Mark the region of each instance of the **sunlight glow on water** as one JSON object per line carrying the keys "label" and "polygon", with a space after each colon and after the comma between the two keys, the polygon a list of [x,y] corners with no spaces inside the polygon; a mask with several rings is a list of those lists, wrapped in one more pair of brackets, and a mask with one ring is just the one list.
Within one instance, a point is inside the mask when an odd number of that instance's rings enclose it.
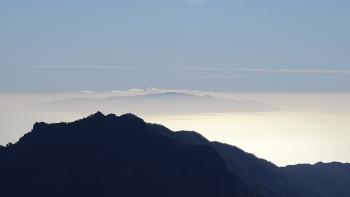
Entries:
{"label": "sunlight glow on water", "polygon": [[[224,98],[257,101],[280,107],[282,110],[262,112],[203,113],[199,114],[180,114],[176,115],[170,114],[153,114],[151,110],[141,113],[133,111],[127,111],[135,113],[143,118],[148,122],[153,122],[162,124],[173,130],[195,130],[209,139],[227,143],[237,146],[260,157],[271,161],[279,165],[283,165],[299,163],[314,163],[320,161],[328,162],[333,161],[350,162],[348,151],[350,147],[350,118],[349,93],[229,93],[209,93],[216,96]],[[69,111],[46,111],[33,109],[32,105],[58,99],[82,96],[81,94],[71,94],[0,95],[0,122],[0,144],[5,144],[10,141],[15,141],[22,135],[30,130],[34,122],[39,121],[51,122],[70,121],[86,116],[101,109],[95,106],[88,107],[82,111],[73,108]],[[109,109],[103,109],[103,113],[112,113],[121,114],[125,111],[118,111],[118,105]],[[105,97],[105,94],[97,94],[93,96]]]}
{"label": "sunlight glow on water", "polygon": [[185,129],[192,130],[196,130],[209,139],[227,143],[237,146],[248,152],[253,153],[259,157],[272,161],[279,165],[284,165],[298,163],[314,163],[318,161],[349,161],[349,156],[347,152],[350,147],[349,140],[350,134],[347,130],[350,120],[350,116],[339,116],[337,117],[319,114],[293,113],[283,112],[263,112],[259,113],[244,113],[222,114],[212,114],[192,116],[168,117],[153,117],[147,118],[152,122],[156,121],[165,125],[174,130],[181,130]]}

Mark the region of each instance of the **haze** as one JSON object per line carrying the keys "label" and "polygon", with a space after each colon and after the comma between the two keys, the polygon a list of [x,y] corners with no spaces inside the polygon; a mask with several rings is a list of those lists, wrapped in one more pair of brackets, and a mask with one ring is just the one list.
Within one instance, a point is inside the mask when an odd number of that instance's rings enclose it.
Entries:
{"label": "haze", "polygon": [[[108,1],[84,0],[68,1],[20,1],[1,0],[0,8],[0,144],[13,142],[30,129],[35,121],[71,121],[99,110],[105,113],[135,113],[148,121],[161,123],[175,130],[196,130],[210,139],[229,143],[281,165],[322,161],[337,161],[350,162],[350,155],[345,151],[350,149],[350,111],[349,107],[350,75],[350,11],[350,1],[296,0],[292,1],[256,0],[160,0],[134,1],[124,0]],[[229,101],[217,100],[209,105],[192,107],[190,101],[186,106],[186,111],[173,104],[162,110],[169,100],[158,105],[146,103],[140,107],[131,102],[109,101],[109,97],[159,93],[178,92],[200,96],[208,95]],[[90,104],[73,100],[82,98],[93,99]],[[175,97],[173,103],[179,101]]]}
{"label": "haze", "polygon": [[[225,104],[230,111],[216,111],[203,105],[202,112],[191,111],[181,106],[182,99],[175,96],[170,102],[174,103],[170,106],[168,98],[155,98],[160,108],[156,109],[149,99],[144,99],[142,95],[149,94],[156,95],[173,90],[162,90],[153,88],[150,92],[146,90],[142,91],[138,90],[105,92],[85,92],[53,94],[4,94],[0,95],[1,107],[1,122],[0,143],[4,145],[10,141],[14,142],[25,133],[31,130],[33,123],[37,121],[55,122],[70,121],[86,116],[99,110],[105,113],[112,113],[121,114],[130,112],[139,115],[147,121],[163,124],[173,130],[195,130],[211,140],[219,141],[235,145],[262,158],[267,159],[281,166],[290,164],[338,161],[349,162],[350,156],[347,152],[350,147],[349,139],[350,109],[347,104],[350,97],[350,93],[233,93],[190,91],[182,91],[186,94],[203,95],[210,95],[216,98],[227,99],[235,102]],[[125,107],[120,105],[115,99],[126,96],[135,96],[139,105],[134,106],[135,102],[129,99],[122,103]],[[90,98],[98,100],[94,103],[86,102],[81,98]],[[236,110],[231,106],[238,102],[241,107]],[[256,103],[271,107],[263,110]],[[214,100],[208,105],[216,105]],[[255,101],[253,106],[250,102],[243,101]]]}

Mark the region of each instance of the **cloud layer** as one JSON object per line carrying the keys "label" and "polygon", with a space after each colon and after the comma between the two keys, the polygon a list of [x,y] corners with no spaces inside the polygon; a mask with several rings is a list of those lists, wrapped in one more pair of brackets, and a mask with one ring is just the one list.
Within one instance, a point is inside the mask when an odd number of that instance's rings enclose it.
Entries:
{"label": "cloud layer", "polygon": [[224,72],[253,72],[276,73],[295,73],[318,74],[343,74],[348,75],[350,74],[350,70],[338,69],[314,69],[310,68],[298,69],[288,68],[284,69],[278,68],[255,68],[253,67],[249,68],[229,67],[225,68],[215,67],[175,67],[177,66],[169,67],[163,67],[141,66],[105,66],[83,65],[28,65],[24,68],[45,69],[105,69],[128,70],[160,70],[169,71],[173,70],[184,71],[201,71]]}

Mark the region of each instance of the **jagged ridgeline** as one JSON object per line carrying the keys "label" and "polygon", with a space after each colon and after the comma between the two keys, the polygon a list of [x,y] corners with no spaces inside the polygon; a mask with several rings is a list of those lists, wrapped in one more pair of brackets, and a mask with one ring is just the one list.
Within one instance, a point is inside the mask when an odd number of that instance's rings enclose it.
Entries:
{"label": "jagged ridgeline", "polygon": [[53,124],[35,123],[32,131],[26,134],[16,144],[10,144],[5,147],[0,147],[0,196],[48,196],[52,197],[65,196],[69,197],[86,196],[151,196],[155,197],[180,196],[216,197],[225,196],[268,196],[295,197],[302,196],[337,197],[350,196],[350,165],[340,163],[288,166],[282,168],[245,152],[236,147],[216,142],[211,142],[196,132],[182,131],[174,132],[161,125],[146,123],[142,119],[131,114],[117,116],[112,114],[106,115],[99,112],[88,117],[71,123],[57,123]]}

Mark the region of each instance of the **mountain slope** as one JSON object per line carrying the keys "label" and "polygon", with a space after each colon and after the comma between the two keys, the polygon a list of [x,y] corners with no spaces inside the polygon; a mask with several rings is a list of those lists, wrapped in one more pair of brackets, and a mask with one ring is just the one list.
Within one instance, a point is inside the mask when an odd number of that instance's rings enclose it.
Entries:
{"label": "mountain slope", "polygon": [[[210,142],[198,133],[190,131],[181,131],[168,136],[182,144],[193,145],[210,145],[216,150],[225,161],[231,173],[236,175],[247,185],[255,191],[259,191],[259,194],[271,197],[317,197],[350,196],[349,187],[350,189],[350,164],[332,163],[322,165],[318,164],[312,165],[299,165],[295,166],[279,167],[268,161],[261,159],[234,146],[217,142]],[[170,130],[160,125],[152,125],[158,128],[159,133],[169,134]]]}
{"label": "mountain slope", "polygon": [[329,196],[346,197],[350,196],[350,164],[345,164],[336,162],[330,163],[323,163],[321,162],[314,165],[304,164],[295,165],[291,166],[286,166],[285,169],[296,179],[306,187],[318,192],[324,196]]}
{"label": "mountain slope", "polygon": [[100,196],[152,196],[156,197],[195,196],[207,197],[216,196],[298,197],[341,197],[350,196],[350,164],[336,163],[318,163],[314,165],[307,164],[282,167],[278,167],[272,163],[245,152],[235,146],[209,141],[198,133],[191,131],[182,131],[174,132],[161,125],[146,123],[138,117],[132,114],[118,116],[111,114],[106,116],[99,112],[86,118],[70,123],[58,123],[54,124],[40,123],[35,124],[32,131],[26,134],[16,144],[10,144],[5,147],[0,146],[0,191],[2,196],[49,196],[53,197],[64,196],[70,197],[83,196],[91,197]]}
{"label": "mountain slope", "polygon": [[305,197],[320,196],[317,191],[308,189],[293,177],[288,174],[283,168],[280,168],[272,163],[262,159],[260,159],[251,154],[247,153],[236,147],[230,145],[224,144],[217,142],[212,142],[212,145],[227,163],[228,167],[233,174],[237,174],[241,179],[246,181],[247,184],[252,185],[259,191],[267,196],[274,197],[297,197],[295,196]]}
{"label": "mountain slope", "polygon": [[225,163],[211,146],[183,146],[167,136],[159,135],[141,119],[131,114],[119,116],[97,113],[89,117],[72,123],[59,123],[55,124],[35,123],[33,130],[25,135],[16,143],[0,150],[0,168],[1,176],[0,183],[2,195],[7,196],[93,196],[238,196],[257,196],[235,176],[229,173]]}

